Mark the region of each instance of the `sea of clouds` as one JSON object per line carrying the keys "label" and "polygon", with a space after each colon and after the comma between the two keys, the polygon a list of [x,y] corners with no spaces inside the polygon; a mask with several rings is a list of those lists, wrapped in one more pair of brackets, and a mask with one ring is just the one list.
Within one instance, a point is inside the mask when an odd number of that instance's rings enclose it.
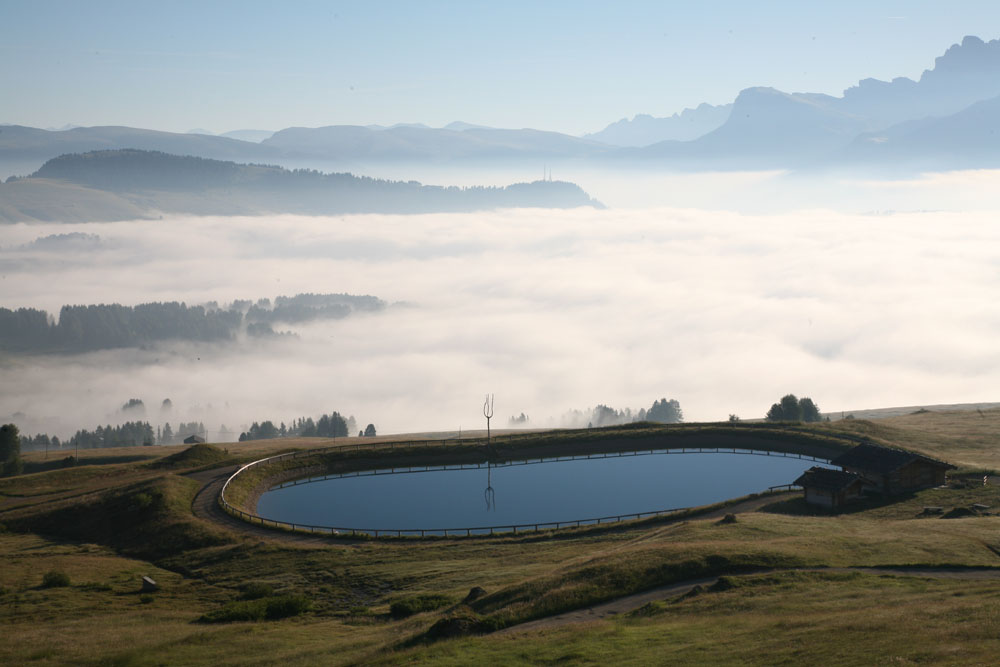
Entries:
{"label": "sea of clouds", "polygon": [[[661,207],[599,210],[509,210],[467,214],[339,216],[178,217],[119,223],[10,225],[0,228],[0,307],[39,307],[56,315],[62,304],[232,301],[306,292],[372,294],[391,304],[385,311],[326,322],[276,327],[297,333],[297,338],[218,345],[172,344],[144,350],[116,350],[69,357],[1,357],[0,419],[15,419],[22,431],[69,435],[78,428],[125,421],[118,409],[129,397],[144,399],[152,422],[162,421],[155,408],[167,396],[175,405],[170,421],[202,420],[212,432],[222,424],[238,433],[254,420],[285,420],[338,410],[387,433],[483,428],[483,394],[495,393],[496,426],[524,411],[534,426],[554,425],[567,410],[600,404],[638,409],[662,397],[679,399],[687,421],[762,417],[772,402],[789,392],[811,397],[825,410],[997,400],[1000,383],[1000,226],[995,209],[881,214],[807,210],[763,214]],[[72,232],[87,235],[65,243],[32,243],[41,237]],[[920,187],[901,182],[858,185],[902,192]]]}

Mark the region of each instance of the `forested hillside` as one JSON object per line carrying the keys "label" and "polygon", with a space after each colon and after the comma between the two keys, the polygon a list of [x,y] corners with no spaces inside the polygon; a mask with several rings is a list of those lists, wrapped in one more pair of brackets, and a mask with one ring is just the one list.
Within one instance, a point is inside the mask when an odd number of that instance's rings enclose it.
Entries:
{"label": "forested hillside", "polygon": [[546,180],[504,186],[471,186],[467,187],[424,185],[416,181],[393,181],[341,173],[326,173],[304,169],[289,170],[276,166],[245,164],[141,150],[127,149],[63,155],[50,160],[28,178],[12,178],[0,186],[0,221],[76,221],[138,218],[137,211],[155,212],[231,215],[239,214],[290,213],[317,215],[360,213],[400,213],[458,212],[515,207],[567,208],[602,205],[573,183]]}
{"label": "forested hillside", "polygon": [[189,306],[176,302],[157,302],[128,306],[112,304],[62,306],[57,322],[45,311],[32,308],[0,309],[0,349],[28,353],[75,353],[114,348],[137,347],[167,340],[213,342],[233,340],[240,332],[260,336],[273,335],[272,323],[292,323],[318,319],[339,319],[356,312],[381,310],[386,304],[376,297],[341,294],[300,294],[293,297],[278,297],[272,305],[269,299],[262,299],[253,304],[249,301],[237,301],[223,308],[215,304]]}

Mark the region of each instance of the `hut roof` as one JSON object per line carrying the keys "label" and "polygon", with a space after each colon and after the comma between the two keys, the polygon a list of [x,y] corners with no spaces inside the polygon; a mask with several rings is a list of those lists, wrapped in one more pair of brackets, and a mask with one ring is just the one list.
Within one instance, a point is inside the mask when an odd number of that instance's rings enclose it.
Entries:
{"label": "hut roof", "polygon": [[852,468],[866,470],[882,474],[889,474],[915,461],[921,461],[936,466],[952,469],[956,466],[913,452],[881,446],[870,443],[861,443],[845,453],[832,460],[830,464],[846,468]]}
{"label": "hut roof", "polygon": [[805,472],[793,483],[798,486],[821,489],[833,492],[841,491],[848,488],[853,484],[862,480],[857,474],[814,466]]}
{"label": "hut roof", "polygon": [[192,435],[184,439],[184,444],[202,444],[206,442],[206,440],[198,435]]}

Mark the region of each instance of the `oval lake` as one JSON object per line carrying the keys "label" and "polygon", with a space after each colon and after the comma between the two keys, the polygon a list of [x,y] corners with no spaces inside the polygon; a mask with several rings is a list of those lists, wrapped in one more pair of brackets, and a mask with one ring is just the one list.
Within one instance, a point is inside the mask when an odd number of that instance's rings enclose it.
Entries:
{"label": "oval lake", "polygon": [[582,457],[510,462],[491,465],[439,466],[386,469],[289,482],[264,493],[258,501],[257,515],[270,519],[303,525],[382,530],[455,529],[563,522],[697,506],[714,503],[790,483],[819,459],[780,454],[720,453],[662,450]]}

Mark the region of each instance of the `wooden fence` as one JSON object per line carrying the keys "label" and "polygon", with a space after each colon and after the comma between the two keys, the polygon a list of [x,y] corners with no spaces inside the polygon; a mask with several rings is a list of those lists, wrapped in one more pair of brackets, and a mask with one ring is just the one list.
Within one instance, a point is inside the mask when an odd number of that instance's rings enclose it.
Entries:
{"label": "wooden fence", "polygon": [[[373,528],[314,525],[281,521],[252,514],[231,505],[226,498],[226,492],[231,482],[242,473],[251,468],[290,459],[303,458],[330,451],[341,451],[361,448],[360,443],[287,453],[255,461],[243,466],[227,479],[218,497],[220,506],[229,514],[250,523],[273,528],[315,534],[382,537],[425,536],[493,535],[508,533],[518,534],[573,527],[601,525],[669,515],[687,511],[690,507],[668,509],[565,521],[452,528]],[[330,474],[282,483],[272,488],[281,488],[331,479],[362,476],[423,472],[441,470],[457,470],[534,464],[573,460],[611,458],[660,454],[728,453],[800,459],[821,462],[829,460],[804,454],[728,447],[683,447],[547,457],[491,463],[461,464],[434,466],[412,466]],[[369,443],[367,447],[393,449],[397,447],[425,446],[438,441],[409,441],[392,443]],[[768,491],[799,488],[792,484],[769,487]],[[486,443],[479,439],[462,441],[464,444]]]}

